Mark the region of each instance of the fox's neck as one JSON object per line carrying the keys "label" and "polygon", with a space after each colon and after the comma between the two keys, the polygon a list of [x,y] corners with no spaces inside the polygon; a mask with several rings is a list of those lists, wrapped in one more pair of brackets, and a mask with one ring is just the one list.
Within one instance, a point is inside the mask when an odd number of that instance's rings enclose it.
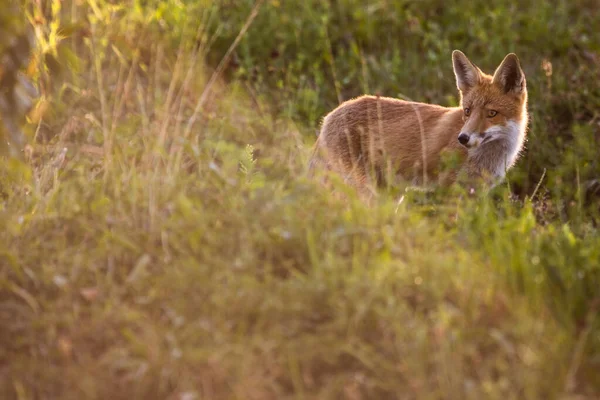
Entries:
{"label": "fox's neck", "polygon": [[506,126],[507,132],[501,136],[484,143],[477,147],[469,150],[468,157],[470,168],[473,172],[479,175],[484,174],[491,175],[493,178],[500,179],[504,178],[507,170],[514,165],[524,144],[527,124],[527,118],[520,121],[516,120],[509,121]]}

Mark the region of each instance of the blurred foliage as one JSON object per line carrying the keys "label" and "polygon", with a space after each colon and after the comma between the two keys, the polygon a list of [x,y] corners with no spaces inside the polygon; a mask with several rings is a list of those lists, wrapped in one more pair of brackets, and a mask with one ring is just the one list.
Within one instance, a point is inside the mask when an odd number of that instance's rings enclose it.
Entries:
{"label": "blurred foliage", "polygon": [[[267,1],[237,48],[225,76],[208,91],[205,82],[235,39],[255,3],[251,1],[114,0],[26,0],[24,10],[37,40],[25,73],[39,85],[41,97],[28,119],[36,133],[25,164],[0,158],[0,392],[5,398],[118,399],[369,399],[595,399],[600,393],[597,372],[600,368],[600,242],[595,184],[598,178],[598,34],[593,25],[599,14],[595,1],[522,2],[345,0]],[[458,102],[450,60],[451,49],[462,49],[487,72],[510,50],[518,53],[528,78],[532,118],[528,150],[504,185],[488,193],[464,192],[458,187],[431,192],[391,188],[367,206],[332,176],[332,192],[305,178],[306,161],[321,117],[341,100],[367,92],[454,105]],[[25,21],[11,15],[9,23],[24,27]],[[185,128],[198,107],[197,122]],[[199,109],[198,98],[209,99]]]}
{"label": "blurred foliage", "polygon": [[25,144],[25,138],[21,130],[26,114],[33,105],[33,99],[36,95],[36,90],[26,77],[21,73],[28,63],[32,44],[31,30],[18,3],[11,2],[0,9],[0,157],[9,154],[14,157],[22,157],[21,152]]}

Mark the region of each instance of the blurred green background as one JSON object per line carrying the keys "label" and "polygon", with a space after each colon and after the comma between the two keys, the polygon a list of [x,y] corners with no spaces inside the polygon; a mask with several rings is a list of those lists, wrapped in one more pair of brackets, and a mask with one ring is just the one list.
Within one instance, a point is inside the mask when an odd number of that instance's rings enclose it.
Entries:
{"label": "blurred green background", "polygon": [[[598,178],[600,88],[598,84],[600,35],[597,25],[600,14],[597,2],[588,0],[547,2],[532,0],[516,2],[495,1],[364,1],[339,0],[335,1],[269,1],[258,18],[252,33],[241,43],[236,65],[230,69],[231,76],[249,82],[256,92],[271,99],[273,111],[287,115],[306,127],[307,135],[311,135],[318,127],[323,116],[341,101],[366,93],[406,98],[449,106],[457,105],[458,97],[451,64],[451,50],[460,49],[487,73],[492,73],[507,53],[514,52],[519,56],[527,78],[531,120],[526,153],[511,176],[515,192],[523,196],[532,193],[545,167],[548,171],[547,189],[561,196],[568,196],[575,179],[582,181]],[[222,37],[216,41],[212,54],[215,62],[236,33],[251,4],[238,1],[230,4],[221,18],[227,21]]]}
{"label": "blurred green background", "polygon": [[[27,29],[35,39],[29,61],[20,66],[22,76],[35,83],[39,92],[27,115],[1,116],[20,126],[26,145],[21,158],[0,157],[0,393],[7,399],[537,399],[588,400],[600,396],[600,237],[598,233],[600,177],[600,9],[597,0],[524,1],[246,0],[22,0],[0,9],[0,50],[3,58]],[[527,78],[531,120],[525,152],[503,184],[489,193],[466,193],[459,187],[427,193],[401,188],[382,190],[372,205],[366,205],[338,179],[332,178],[333,191],[306,177],[307,161],[323,116],[341,102],[366,92],[454,106],[459,102],[451,62],[451,50],[460,49],[485,71],[491,73],[508,51],[517,53]],[[1,57],[0,78],[10,69]]]}

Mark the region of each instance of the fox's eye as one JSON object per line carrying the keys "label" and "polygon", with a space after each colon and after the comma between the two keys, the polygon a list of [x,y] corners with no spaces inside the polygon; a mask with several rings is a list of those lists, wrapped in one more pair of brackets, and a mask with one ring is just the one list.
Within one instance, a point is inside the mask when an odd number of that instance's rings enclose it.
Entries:
{"label": "fox's eye", "polygon": [[497,111],[493,110],[488,110],[488,117],[491,118],[495,117],[498,113]]}
{"label": "fox's eye", "polygon": [[469,116],[471,112],[470,108],[465,108],[464,111],[465,116]]}

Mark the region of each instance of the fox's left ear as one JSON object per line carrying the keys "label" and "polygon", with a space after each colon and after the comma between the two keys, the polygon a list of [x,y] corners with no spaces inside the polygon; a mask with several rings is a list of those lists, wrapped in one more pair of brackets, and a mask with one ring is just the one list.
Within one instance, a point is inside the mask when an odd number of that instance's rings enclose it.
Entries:
{"label": "fox's left ear", "polygon": [[493,77],[493,82],[503,88],[506,93],[511,92],[518,94],[522,93],[526,87],[525,75],[520,66],[519,60],[514,53],[509,53],[504,59],[500,65],[496,70]]}

